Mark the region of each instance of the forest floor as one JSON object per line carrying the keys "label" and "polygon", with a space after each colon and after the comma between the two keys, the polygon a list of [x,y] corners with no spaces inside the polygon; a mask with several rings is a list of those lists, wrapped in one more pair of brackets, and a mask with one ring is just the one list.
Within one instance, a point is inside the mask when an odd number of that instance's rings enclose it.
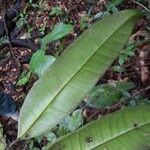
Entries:
{"label": "forest floor", "polygon": [[[38,48],[40,39],[50,32],[57,23],[61,22],[73,25],[73,31],[66,36],[56,41],[49,43],[45,54],[54,56],[56,59],[65,49],[69,45],[83,32],[95,22],[101,19],[107,15],[109,15],[125,9],[135,9],[145,13],[135,25],[134,30],[129,40],[129,44],[125,48],[125,52],[121,53],[119,57],[106,72],[96,85],[107,83],[110,83],[116,81],[132,81],[136,87],[126,92],[131,96],[130,101],[123,103],[115,103],[110,108],[100,109],[84,105],[85,101],[81,102],[84,106],[79,106],[82,110],[83,118],[84,122],[88,122],[98,117],[98,116],[113,112],[127,105],[137,105],[150,103],[148,99],[150,98],[150,22],[150,0],[140,0],[136,1],[128,0],[112,1],[108,0],[58,0],[39,0],[37,1],[31,0],[28,2],[23,2],[22,10],[15,20],[17,31],[16,37],[22,39],[26,38],[28,40],[33,42],[33,49],[20,46],[16,46],[4,44],[4,39],[1,38],[0,42],[1,46],[0,54],[0,91],[11,96],[14,100],[18,110],[21,108],[27,94],[34,83],[38,78],[36,74],[32,74],[28,79],[24,74],[25,83],[21,79],[21,85],[18,85],[18,82],[21,78],[21,74],[24,72],[30,72],[29,63],[32,56]],[[0,120],[1,126],[3,130],[0,134],[3,138],[3,143],[7,148],[17,137],[18,122],[8,115],[1,115]],[[40,137],[32,140],[20,141],[14,144],[10,149],[23,150],[41,149],[50,141],[48,137]],[[5,54],[1,52],[4,50]]]}

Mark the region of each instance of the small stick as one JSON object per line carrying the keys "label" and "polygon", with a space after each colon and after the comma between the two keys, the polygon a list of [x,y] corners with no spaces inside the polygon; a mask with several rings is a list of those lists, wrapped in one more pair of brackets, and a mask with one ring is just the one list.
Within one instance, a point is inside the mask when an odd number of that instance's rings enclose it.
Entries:
{"label": "small stick", "polygon": [[13,51],[12,52],[12,48],[10,40],[8,31],[7,26],[5,19],[5,16],[3,14],[2,19],[4,23],[4,26],[7,38],[8,38],[8,44],[10,49],[11,55],[14,60],[16,60],[17,64],[18,62],[18,64],[20,68],[20,63],[18,59],[16,57]]}
{"label": "small stick", "polygon": [[2,17],[2,18],[4,22],[4,26],[7,38],[8,38],[8,43],[11,53],[12,57],[16,60],[16,56],[15,55],[12,51],[12,47],[10,41],[7,27],[6,22],[4,17]]}
{"label": "small stick", "polygon": [[140,3],[135,0],[132,0],[132,2],[133,2],[140,6],[150,13],[150,11],[147,7]]}
{"label": "small stick", "polygon": [[7,149],[6,147],[6,150],[10,150],[13,145],[20,141],[21,140],[17,139],[11,143],[8,147]]}

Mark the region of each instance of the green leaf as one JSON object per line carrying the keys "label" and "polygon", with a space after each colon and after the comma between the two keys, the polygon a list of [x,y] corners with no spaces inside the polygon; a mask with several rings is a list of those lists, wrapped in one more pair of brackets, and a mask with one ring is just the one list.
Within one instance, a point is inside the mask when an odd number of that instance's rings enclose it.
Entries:
{"label": "green leaf", "polygon": [[79,20],[80,28],[82,30],[87,26],[88,22],[88,16],[86,15],[84,16]]}
{"label": "green leaf", "polygon": [[124,0],[111,0],[113,1],[108,1],[110,2],[106,3],[105,7],[106,6],[107,11],[110,11],[114,13],[118,12],[118,10],[117,6],[121,4]]}
{"label": "green leaf", "polygon": [[135,107],[127,108],[119,112],[116,112],[109,115],[107,115],[91,123],[71,134],[69,134],[58,140],[55,144],[51,145],[49,145],[44,149],[47,150],[60,150],[58,149],[65,150],[148,150],[150,147],[150,116],[149,118],[150,110],[150,106],[145,106],[147,107]]}
{"label": "green leaf", "polygon": [[0,46],[2,46],[4,44],[8,44],[9,42],[8,38],[6,37],[1,37],[0,40]]}
{"label": "green leaf", "polygon": [[29,80],[31,75],[31,71],[27,72],[22,72],[22,73],[19,80],[16,85],[19,86],[25,85],[28,81],[29,83]]}
{"label": "green leaf", "polygon": [[53,7],[52,10],[49,15],[54,15],[59,16],[57,15],[62,15],[62,8],[59,6],[55,6],[57,7]]}
{"label": "green leaf", "polygon": [[[123,50],[125,51],[122,51],[119,57],[118,62],[122,70],[123,64],[128,60],[128,59],[130,56],[134,56],[135,55],[134,51],[135,47],[135,43],[133,41],[129,41],[127,44],[125,49]],[[118,69],[119,71],[119,66]],[[122,72],[124,71],[120,71]],[[117,68],[116,69],[117,71]]]}
{"label": "green leaf", "polygon": [[99,12],[95,15],[94,15],[93,19],[96,20],[98,20],[110,15],[110,13],[108,11],[102,12],[101,11]]}
{"label": "green leaf", "polygon": [[127,59],[126,55],[120,55],[118,61],[119,65],[122,66],[125,62]]}
{"label": "green leaf", "polygon": [[131,89],[134,88],[135,85],[131,82],[113,82],[115,83],[111,83],[100,85],[99,85],[93,88],[91,92],[89,93],[87,101],[88,105],[93,107],[100,108],[110,107],[111,106],[115,103],[119,101],[120,101],[123,96],[123,92]]}
{"label": "green leaf", "polygon": [[43,74],[52,64],[55,60],[55,57],[47,55],[45,55],[45,51],[41,50],[38,50],[38,51],[34,53],[31,59],[30,64],[30,69],[32,72],[37,74],[39,78],[43,75]]}
{"label": "green leaf", "polygon": [[71,117],[70,115],[66,117],[65,118],[60,124],[61,127],[64,127],[70,131],[74,131],[75,130],[82,125],[83,121],[82,110],[80,109],[76,110],[72,113]]}
{"label": "green leaf", "polygon": [[121,5],[119,4],[123,3],[124,0],[112,0],[112,3],[116,6]]}
{"label": "green leaf", "polygon": [[118,65],[116,65],[112,67],[113,71],[121,73],[121,72],[125,72],[126,69],[122,66]]}
{"label": "green leaf", "polygon": [[127,40],[132,31],[135,22],[139,16],[139,12],[132,10],[126,10],[114,15],[107,17],[100,21],[95,24],[81,35],[73,44],[69,46],[55,62],[33,86],[27,96],[20,113],[19,123],[18,138],[31,138],[42,134],[50,130],[63,120],[65,116],[69,115],[71,111],[77,107],[77,106],[85,96],[94,86],[99,79],[116,58]]}
{"label": "green leaf", "polygon": [[45,137],[47,141],[52,142],[56,141],[57,140],[57,136],[52,132],[48,133],[48,134],[43,137]]}
{"label": "green leaf", "polygon": [[46,49],[47,44],[56,40],[58,40],[67,35],[73,30],[73,26],[69,24],[60,23],[56,25],[55,25],[53,30],[49,33],[41,40],[42,44],[42,49]]}

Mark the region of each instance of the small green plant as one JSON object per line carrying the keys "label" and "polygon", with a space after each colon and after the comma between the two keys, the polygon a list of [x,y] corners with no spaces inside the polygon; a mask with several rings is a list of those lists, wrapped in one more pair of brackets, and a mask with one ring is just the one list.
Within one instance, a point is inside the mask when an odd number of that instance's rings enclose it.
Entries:
{"label": "small green plant", "polygon": [[81,31],[82,30],[86,27],[91,25],[88,23],[89,18],[88,15],[83,16],[79,21]]}
{"label": "small green plant", "polygon": [[1,37],[0,40],[0,46],[4,44],[8,44],[9,42],[8,38],[5,36],[6,37]]}
{"label": "small green plant", "polygon": [[29,4],[34,8],[40,8],[39,4],[33,2],[33,0],[29,0]]}
{"label": "small green plant", "polygon": [[26,33],[27,37],[27,38],[31,38],[31,32],[33,31],[33,27],[31,27],[29,23],[27,21],[28,15],[26,11],[26,9],[25,9],[19,14],[18,19],[16,23],[17,27],[20,29],[25,26],[26,26],[28,30],[27,31],[27,35]]}
{"label": "small green plant", "polygon": [[130,58],[128,57],[131,57],[135,55],[135,49],[136,45],[135,45],[134,41],[129,41],[126,47],[120,54],[118,60],[118,65],[113,66],[113,70],[120,73],[124,72],[125,70],[124,66],[123,66],[125,62]]}
{"label": "small green plant", "polygon": [[26,84],[29,80],[30,79],[31,71],[27,72],[22,72],[21,76],[20,77],[18,83],[17,81],[17,86],[21,86]]}
{"label": "small green plant", "polygon": [[108,2],[107,2],[105,6],[107,11],[110,12],[115,13],[119,11],[117,7],[117,6],[121,4],[124,0],[112,0]]}
{"label": "small green plant", "polygon": [[45,22],[41,28],[39,28],[40,33],[43,35],[44,35],[46,27],[46,23]]}
{"label": "small green plant", "polygon": [[50,16],[54,15],[58,16],[62,15],[63,12],[61,7],[59,6],[55,6],[57,7],[53,7],[51,12],[49,14]]}
{"label": "small green plant", "polygon": [[16,25],[20,28],[27,24],[28,23],[27,20],[27,15],[25,11],[24,11],[20,13],[18,17],[19,18],[16,24],[18,24]]}
{"label": "small green plant", "polygon": [[29,81],[31,73],[38,75],[39,79],[43,74],[52,64],[55,60],[55,57],[47,55],[45,53],[46,48],[49,43],[54,41],[58,40],[67,35],[73,30],[73,26],[69,24],[60,23],[56,25],[55,25],[52,31],[46,35],[46,36],[41,39],[41,49],[34,53],[29,64],[30,68],[30,70],[22,75],[17,83],[17,85],[21,86],[26,84]]}
{"label": "small green plant", "polygon": [[[76,109],[73,113],[67,116],[63,119],[64,120],[60,122],[59,125],[54,128],[53,131],[49,132],[45,134],[34,138],[34,140],[35,140],[39,143],[43,140],[43,136],[49,143],[54,143],[58,138],[72,132],[73,131],[74,131],[79,128],[79,127],[83,125],[83,121],[84,121],[82,113],[82,110],[80,109]],[[33,150],[35,147],[34,143],[33,145],[33,140],[29,140],[29,144],[30,150]]]}
{"label": "small green plant", "polygon": [[135,85],[131,82],[114,82],[105,84],[97,86],[96,86],[92,89],[87,97],[86,102],[87,100],[87,105],[101,109],[110,107],[114,104],[118,102],[124,98],[127,94],[127,91],[133,88],[134,88]]}
{"label": "small green plant", "polygon": [[81,109],[79,109],[75,110],[71,115],[66,116],[64,120],[59,124],[59,128],[63,128],[69,131],[69,132],[72,131],[76,130],[78,128],[83,124],[83,120],[82,111]]}

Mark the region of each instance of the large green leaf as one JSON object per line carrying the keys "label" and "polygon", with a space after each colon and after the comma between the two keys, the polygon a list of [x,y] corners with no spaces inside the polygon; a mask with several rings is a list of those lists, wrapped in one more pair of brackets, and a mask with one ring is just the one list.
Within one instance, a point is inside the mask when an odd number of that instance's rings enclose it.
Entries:
{"label": "large green leaf", "polygon": [[41,49],[46,49],[47,44],[56,40],[60,39],[65,36],[69,34],[73,29],[73,26],[69,24],[59,23],[58,25],[57,23],[54,27],[54,29],[43,38],[42,37],[41,44],[42,42]]}
{"label": "large green leaf", "polygon": [[115,59],[127,40],[132,31],[134,24],[138,17],[138,12],[131,10],[126,10],[114,15],[109,16],[95,24],[81,35],[76,41],[65,50],[62,54],[33,86],[27,96],[20,113],[19,126],[18,134],[18,138],[29,138],[43,134],[45,132],[50,130],[54,127],[67,115],[77,106],[87,93],[91,90],[102,75]]}
{"label": "large green leaf", "polygon": [[149,115],[150,113],[150,109],[149,105],[144,107],[133,107],[127,108],[119,112],[116,112],[112,114],[108,115],[89,124],[71,134],[67,135],[56,142],[55,144],[47,146],[46,150],[148,150],[149,147],[150,149],[150,119]]}

